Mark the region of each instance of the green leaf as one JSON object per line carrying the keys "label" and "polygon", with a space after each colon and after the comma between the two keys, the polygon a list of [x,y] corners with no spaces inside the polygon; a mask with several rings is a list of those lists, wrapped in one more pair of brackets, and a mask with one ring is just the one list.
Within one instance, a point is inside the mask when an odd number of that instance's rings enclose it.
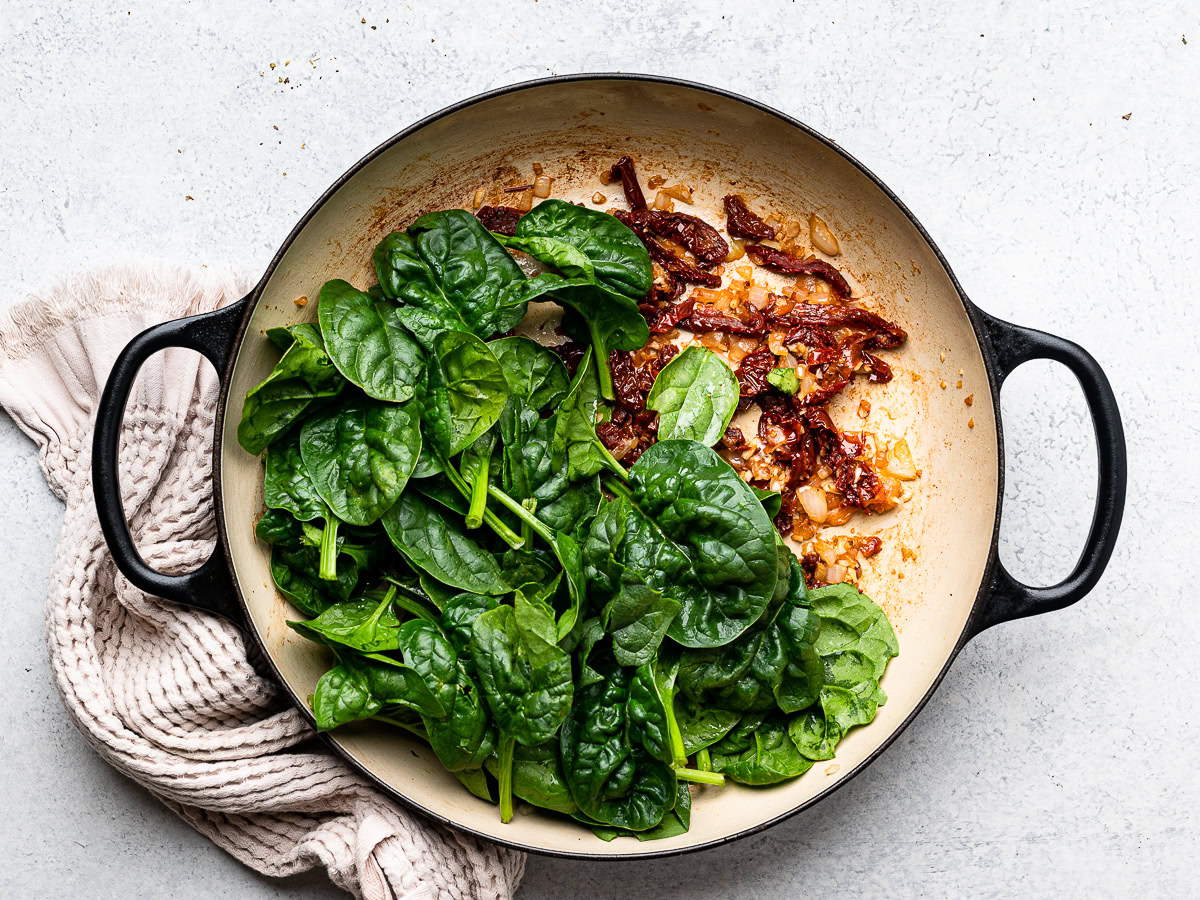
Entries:
{"label": "green leaf", "polygon": [[419,382],[423,364],[423,354],[420,347],[401,322],[398,305],[392,300],[376,300],[342,279],[326,282],[321,290],[318,303],[318,317],[329,355],[340,372],[369,396],[379,400],[400,403],[412,398]]}
{"label": "green leaf", "polygon": [[743,714],[739,712],[702,706],[681,695],[675,698],[675,713],[686,753],[690,756],[700,750],[708,747],[720,740],[737,725]]}
{"label": "green leaf", "polygon": [[340,658],[339,663],[319,680],[311,701],[318,731],[325,731],[350,722],[371,718],[387,707],[410,709],[424,716],[444,717],[445,710],[429,690],[418,672],[387,657],[375,654],[351,655]]}
{"label": "green leaf", "polygon": [[491,793],[490,784],[482,768],[469,770],[462,770],[453,772],[454,776],[475,796],[489,802],[496,802]]}
{"label": "green leaf", "polygon": [[612,636],[613,652],[617,662],[622,666],[635,667],[645,665],[655,657],[671,622],[679,612],[680,606],[678,602],[651,588],[643,582],[635,581],[622,586],[621,590],[604,608],[601,619]]}
{"label": "green leaf", "polygon": [[362,652],[380,652],[398,649],[400,624],[392,607],[393,592],[381,599],[358,599],[330,606],[315,618],[305,621],[287,621],[288,626],[303,636],[322,644],[344,646]]}
{"label": "green leaf", "polygon": [[524,746],[543,744],[555,734],[570,708],[573,694],[570,657],[553,642],[554,622],[552,617],[533,608],[521,610],[520,625],[513,607],[503,605],[481,614],[474,620],[471,655],[490,709],[502,734],[511,737]]}
{"label": "green leaf", "polygon": [[423,677],[427,687],[445,711],[442,717],[425,716],[423,720],[430,744],[441,762],[450,771],[478,768],[491,753],[495,743],[493,735],[489,733],[488,718],[481,693],[451,643],[432,622],[422,619],[413,619],[399,627],[398,642],[406,663]]}
{"label": "green leaf", "polygon": [[318,492],[302,461],[299,432],[293,429],[283,438],[276,441],[268,447],[265,460],[264,501],[268,508],[285,510],[301,521],[309,521],[330,515],[330,511]]}
{"label": "green leaf", "polygon": [[630,678],[627,671],[611,664],[604,667],[605,679],[580,689],[562,728],[560,749],[563,771],[574,800],[584,814],[597,822],[633,831],[646,831],[660,824],[677,800],[677,783],[672,768],[651,754],[640,740],[630,740]]}
{"label": "green leaf", "polygon": [[793,367],[777,367],[768,372],[766,377],[768,382],[778,390],[789,395],[793,395],[799,390],[800,380]]}
{"label": "green leaf", "polygon": [[816,702],[824,682],[825,668],[815,647],[822,627],[821,619],[809,608],[803,570],[797,560],[789,554],[789,588],[786,602],[775,623],[787,660],[780,682],[773,690],[779,708],[786,713],[798,712]]}
{"label": "green leaf", "polygon": [[481,223],[466,210],[447,210],[423,215],[410,226],[407,234],[394,233],[383,239],[374,252],[375,267],[385,296],[401,301],[398,317],[426,349],[432,350],[437,337],[444,331],[466,331],[483,338],[511,329],[523,319],[526,309],[526,279],[518,264]]}
{"label": "green leaf", "polygon": [[711,448],[723,436],[741,399],[738,381],[729,365],[713,351],[693,344],[676,356],[659,372],[647,397],[646,407],[659,413],[658,440],[680,439],[694,440]]}
{"label": "green leaf", "polygon": [[[618,291],[636,299],[643,298],[649,291],[654,277],[648,251],[635,233],[610,214],[555,199],[547,199],[519,219],[515,232],[517,238],[547,237],[556,239],[577,248],[591,262],[595,277]],[[552,259],[537,258],[556,266]]]}
{"label": "green leaf", "polygon": [[365,526],[374,523],[399,497],[418,458],[421,442],[417,418],[409,405],[396,405],[363,398],[323,410],[306,421],[301,433],[301,453],[304,465],[320,496],[339,518],[351,524]]}
{"label": "green leaf", "polygon": [[762,505],[768,516],[773,520],[780,513],[782,502],[781,494],[779,492],[767,490],[750,485],[751,489]]}
{"label": "green leaf", "polygon": [[478,594],[501,595],[511,590],[511,586],[505,582],[494,558],[477,543],[453,517],[444,515],[417,493],[409,491],[383,516],[383,525],[391,542],[412,566],[432,576],[442,583],[458,589]]}
{"label": "green leaf", "polygon": [[432,340],[432,355],[427,364],[420,400],[426,435],[438,452],[447,458],[457,455],[496,423],[508,398],[508,385],[500,366],[487,344],[471,333],[447,331]]}
{"label": "green leaf", "polygon": [[[559,762],[557,741],[532,747],[515,746],[512,764],[512,791],[514,795],[537,807],[569,815],[576,813],[578,809],[567,785]],[[496,776],[499,768],[497,758],[494,754],[486,761],[486,769]]]}
{"label": "green leaf", "polygon": [[730,780],[749,785],[770,785],[796,777],[811,767],[813,761],[803,756],[789,736],[787,720],[777,714],[766,717],[748,716],[728,735],[711,748],[713,770],[724,773]]}
{"label": "green leaf", "polygon": [[750,489],[713,450],[691,441],[665,441],[652,445],[629,472],[629,495],[604,505],[591,527],[585,546],[587,573],[602,592],[615,593],[610,557],[650,585],[682,606],[667,633],[674,641],[689,647],[716,647],[732,642],[761,616],[774,595],[780,574],[774,525]]}
{"label": "green leaf", "polygon": [[526,337],[514,336],[491,341],[488,345],[501,367],[512,397],[521,398],[532,410],[539,411],[561,401],[569,389],[569,379],[565,366],[557,353]]}
{"label": "green leaf", "polygon": [[816,651],[823,657],[841,650],[858,650],[873,662],[875,680],[881,679],[888,661],[900,652],[894,630],[880,607],[849,584],[835,584],[815,589],[808,593],[808,601],[814,611],[821,619],[820,635],[816,642]]}
{"label": "green leaf", "polygon": [[318,574],[320,555],[318,547],[306,545],[292,548],[277,545],[272,547],[270,566],[272,577],[278,589],[303,613],[310,616],[318,616],[331,605],[349,599],[358,579],[358,566],[351,556],[339,553],[336,563],[336,580],[330,581],[321,579]]}
{"label": "green leaf", "polygon": [[247,393],[238,427],[238,441],[246,451],[257,455],[298,420],[314,400],[333,397],[341,392],[346,382],[334,366],[314,329],[295,326],[289,330],[294,341],[265,380]]}
{"label": "green leaf", "polygon": [[626,475],[625,469],[612,456],[596,436],[595,427],[600,397],[591,347],[580,362],[568,394],[561,404],[555,418],[555,429],[552,447],[551,469],[558,470],[566,460],[570,480],[576,481],[591,477],[607,468],[624,479]]}
{"label": "green leaf", "polygon": [[552,237],[512,237],[496,234],[497,240],[507,247],[525,252],[542,262],[553,267],[568,277],[580,277],[590,280],[594,278],[594,267],[587,255],[569,243]]}

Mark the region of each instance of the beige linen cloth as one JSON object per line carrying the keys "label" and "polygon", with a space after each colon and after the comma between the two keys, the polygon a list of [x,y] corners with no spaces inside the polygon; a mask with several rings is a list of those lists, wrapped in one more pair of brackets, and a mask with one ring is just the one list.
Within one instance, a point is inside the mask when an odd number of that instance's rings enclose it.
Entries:
{"label": "beige linen cloth", "polygon": [[[317,743],[307,722],[248,661],[244,636],[225,620],[167,603],[132,587],[116,570],[101,534],[94,506],[90,473],[90,451],[96,402],[116,355],[135,334],[158,322],[215,309],[244,295],[247,283],[215,269],[127,266],[108,268],[77,278],[0,315],[0,403],[38,447],[48,485],[67,504],[46,606],[49,658],[63,702],[83,736],[114,768],[143,785],[183,819],[239,860],[259,872],[281,876],[323,865],[336,885],[370,900],[510,898],[524,872],[524,857],[432,825],[381,794]],[[187,571],[208,558],[215,533],[211,495],[210,464],[217,384],[211,368],[197,353],[175,349],[155,356],[142,368],[126,415],[121,455],[124,502],[135,540],[148,563],[164,572]]]}

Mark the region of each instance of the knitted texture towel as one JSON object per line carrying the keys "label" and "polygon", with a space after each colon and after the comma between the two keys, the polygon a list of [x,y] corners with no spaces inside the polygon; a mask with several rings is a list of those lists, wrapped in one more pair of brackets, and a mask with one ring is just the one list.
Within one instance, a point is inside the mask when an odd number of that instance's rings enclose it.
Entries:
{"label": "knitted texture towel", "polygon": [[[335,884],[369,900],[510,898],[524,871],[524,857],[429,824],[387,798],[311,740],[312,728],[249,663],[242,633],[224,620],[162,601],[133,587],[117,572],[100,531],[92,495],[90,453],[95,406],[112,363],[129,338],[157,322],[215,309],[244,295],[247,285],[218,271],[126,266],[75,279],[0,316],[0,403],[40,449],[41,465],[52,491],[67,504],[46,607],[49,657],[64,704],[87,741],[116,769],[145,786],[187,822],[255,871],[284,876],[322,864]],[[210,469],[217,386],[211,367],[192,351],[172,349],[154,357],[142,368],[127,410],[121,450],[123,504],[136,542],[148,564],[167,573],[192,569],[209,556],[215,535]]]}

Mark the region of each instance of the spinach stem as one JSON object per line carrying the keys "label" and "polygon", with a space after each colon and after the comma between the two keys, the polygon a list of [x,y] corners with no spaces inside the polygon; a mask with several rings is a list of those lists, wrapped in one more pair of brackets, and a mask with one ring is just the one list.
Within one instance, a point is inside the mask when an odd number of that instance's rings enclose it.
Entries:
{"label": "spinach stem", "polygon": [[608,361],[608,351],[604,337],[600,333],[594,320],[589,317],[587,324],[589,334],[594,350],[594,354],[597,367],[600,393],[607,400],[611,401],[615,399],[615,395],[611,372]]}
{"label": "spinach stem", "polygon": [[319,579],[333,581],[337,579],[336,565],[338,552],[337,541],[337,535],[339,520],[333,513],[325,517],[325,524],[322,532],[320,548]]}
{"label": "spinach stem", "polygon": [[508,824],[513,819],[512,770],[515,743],[515,739],[508,736],[502,738],[499,750],[498,780],[499,788],[499,806],[502,823]]}
{"label": "spinach stem", "polygon": [[[525,541],[500,520],[493,511],[485,509],[482,520],[503,540],[513,549],[522,549],[525,545]],[[436,457],[441,464],[443,471],[456,489],[466,498],[471,499],[472,495],[470,488],[457,470],[439,453],[435,451]]]}
{"label": "spinach stem", "polygon": [[486,507],[488,493],[487,489],[489,480],[489,459],[485,457],[477,461],[471,474],[470,493],[470,504],[465,519],[465,524],[468,529],[478,529],[482,523]]}
{"label": "spinach stem", "polygon": [[621,498],[629,501],[633,500],[632,494],[628,487],[623,483],[617,482],[612,479],[606,478],[603,482],[603,486],[612,493]]}
{"label": "spinach stem", "polygon": [[711,757],[708,748],[703,748],[696,752],[696,765],[699,771],[708,772],[712,771]]}
{"label": "spinach stem", "polygon": [[383,614],[390,606],[396,597],[396,587],[393,585],[389,585],[385,594],[366,624],[373,628],[376,625]]}
{"label": "spinach stem", "polygon": [[[526,521],[521,520],[521,535],[527,546],[532,544],[532,529]],[[535,513],[537,503],[535,498],[528,498],[521,501],[522,505],[531,513]]]}
{"label": "spinach stem", "polygon": [[523,505],[493,485],[489,485],[488,491],[491,496],[512,512],[521,520],[522,524],[540,537],[553,549],[558,550],[554,534]]}
{"label": "spinach stem", "polygon": [[392,600],[397,607],[415,616],[437,623],[438,617],[426,608],[421,599],[412,590],[392,576],[385,574],[384,579],[389,583],[389,589],[393,594]]}
{"label": "spinach stem", "polygon": [[675,775],[681,780],[710,785],[724,786],[725,782],[725,778],[722,773],[686,768],[674,768]]}
{"label": "spinach stem", "polygon": [[428,736],[423,727],[413,724],[406,723],[388,716],[376,715],[372,720],[384,722],[408,731],[423,740],[428,740]]}
{"label": "spinach stem", "polygon": [[687,767],[687,755],[682,736],[674,710],[674,688],[668,692],[664,691],[663,701],[667,722],[668,737],[673,757],[673,765],[680,767]]}

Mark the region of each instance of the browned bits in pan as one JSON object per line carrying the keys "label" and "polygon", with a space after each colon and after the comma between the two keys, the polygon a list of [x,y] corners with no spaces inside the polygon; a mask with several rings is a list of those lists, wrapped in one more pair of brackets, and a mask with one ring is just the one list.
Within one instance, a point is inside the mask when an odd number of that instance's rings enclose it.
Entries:
{"label": "browned bits in pan", "polygon": [[775,229],[769,225],[749,209],[743,197],[737,193],[724,196],[723,201],[726,213],[726,230],[730,236],[759,240],[774,240],[776,236]]}

